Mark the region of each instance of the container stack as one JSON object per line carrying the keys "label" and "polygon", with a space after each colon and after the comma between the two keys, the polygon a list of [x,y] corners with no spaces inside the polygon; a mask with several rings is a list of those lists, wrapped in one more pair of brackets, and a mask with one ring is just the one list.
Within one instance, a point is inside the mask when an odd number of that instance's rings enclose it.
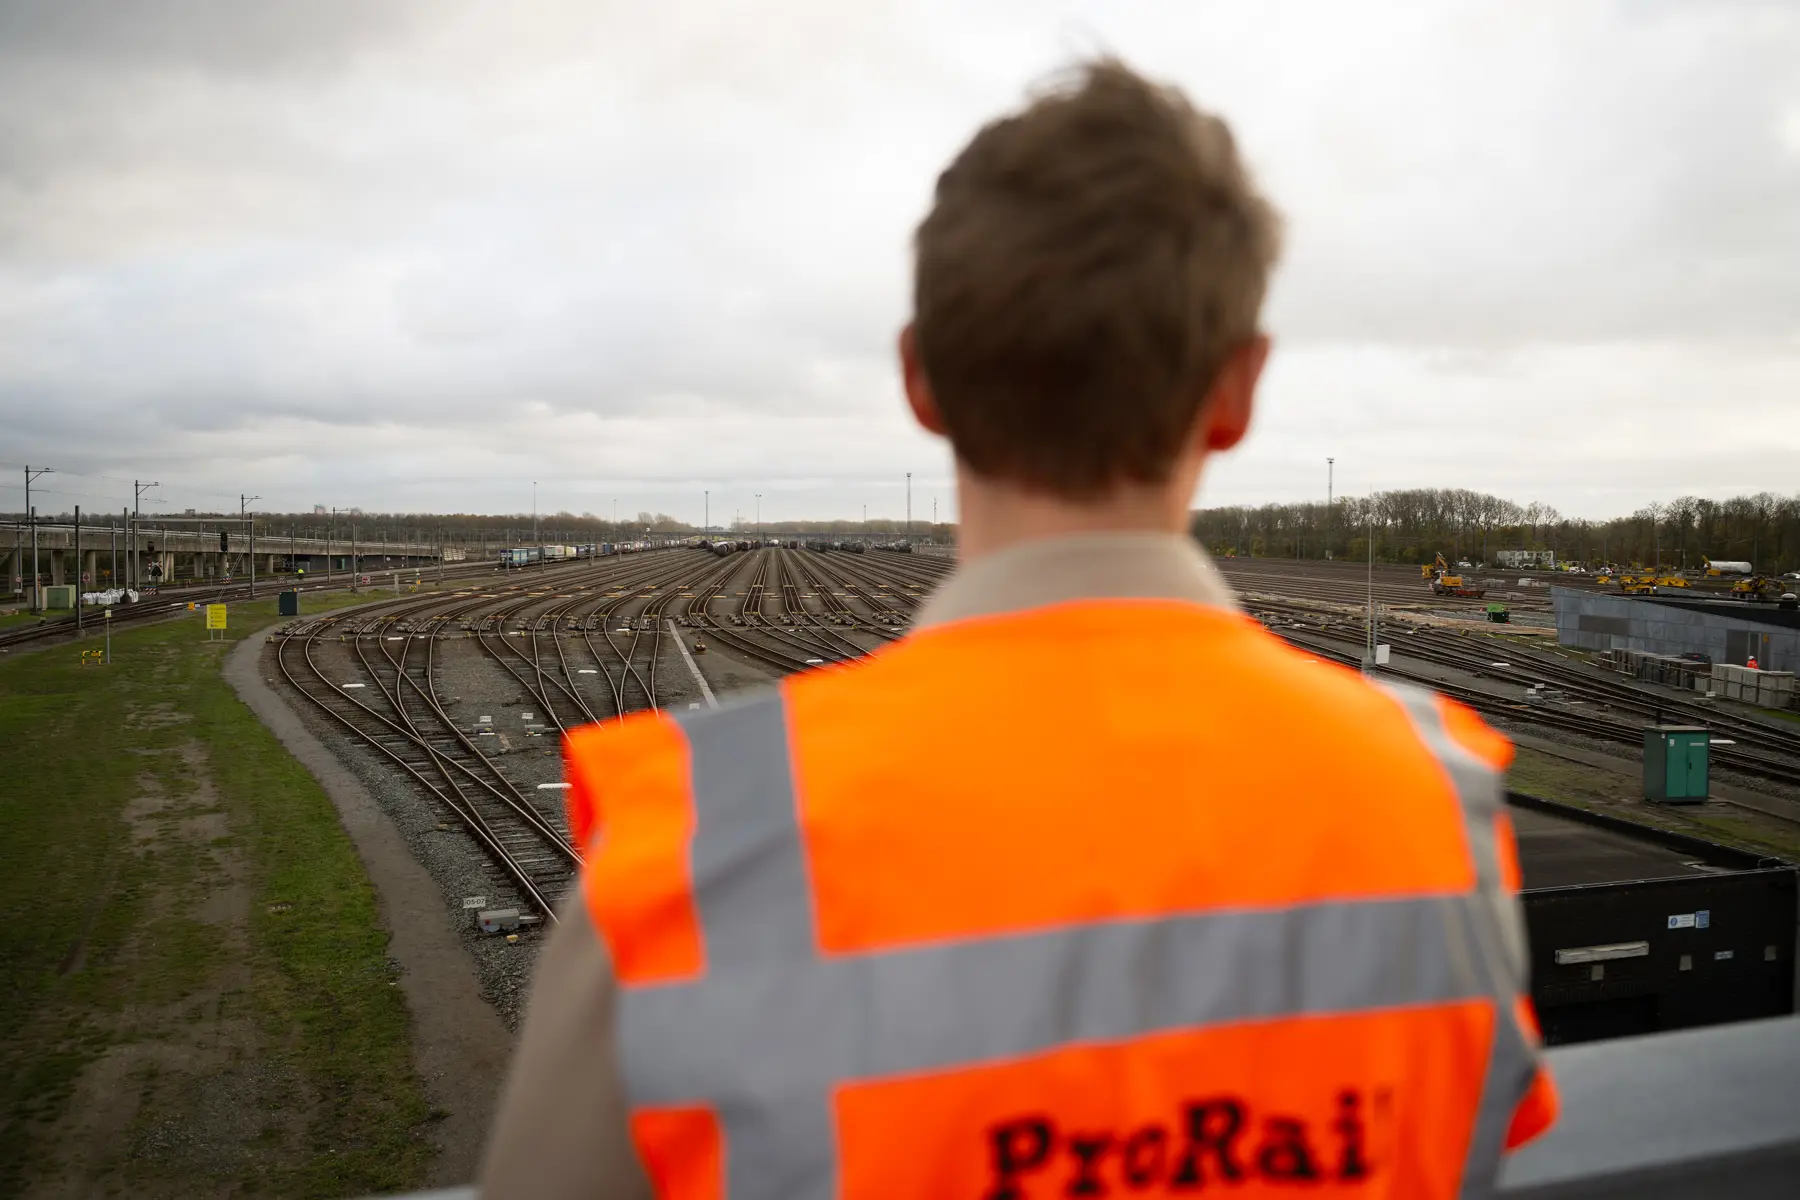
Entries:
{"label": "container stack", "polygon": [[1709,685],[1709,665],[1689,658],[1661,655],[1631,649],[1610,649],[1601,654],[1601,665],[1643,681],[1688,690],[1705,690]]}
{"label": "container stack", "polygon": [[1706,691],[1713,686],[1713,673],[1716,669],[1706,662],[1687,657],[1660,655],[1648,652],[1621,648],[1605,650],[1599,657],[1600,665],[1607,668],[1643,681],[1688,690]]}

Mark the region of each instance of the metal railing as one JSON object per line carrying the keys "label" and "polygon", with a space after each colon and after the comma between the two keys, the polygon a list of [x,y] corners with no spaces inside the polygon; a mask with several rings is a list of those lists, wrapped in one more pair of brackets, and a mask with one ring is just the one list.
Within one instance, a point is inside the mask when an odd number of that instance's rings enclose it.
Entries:
{"label": "metal railing", "polygon": [[[1718,1197],[1745,1200],[1800,1197],[1800,1016],[1561,1047],[1547,1053],[1561,1098],[1561,1113],[1553,1129],[1506,1161],[1499,1193],[1506,1200],[1681,1200]],[[410,1194],[406,1200],[479,1200],[473,1187]]]}

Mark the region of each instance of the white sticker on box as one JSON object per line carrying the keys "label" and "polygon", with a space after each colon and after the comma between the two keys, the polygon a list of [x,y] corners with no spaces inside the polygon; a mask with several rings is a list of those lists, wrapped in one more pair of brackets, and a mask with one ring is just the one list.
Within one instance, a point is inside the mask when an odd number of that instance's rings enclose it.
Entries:
{"label": "white sticker on box", "polygon": [[483,896],[471,896],[463,898],[462,905],[463,909],[478,909],[487,907],[487,897]]}
{"label": "white sticker on box", "polygon": [[1686,914],[1672,914],[1667,917],[1667,929],[1695,928],[1696,924],[1696,914],[1690,913]]}
{"label": "white sticker on box", "polygon": [[1722,950],[1714,952],[1714,961],[1724,961],[1733,959],[1734,955],[1734,950]]}

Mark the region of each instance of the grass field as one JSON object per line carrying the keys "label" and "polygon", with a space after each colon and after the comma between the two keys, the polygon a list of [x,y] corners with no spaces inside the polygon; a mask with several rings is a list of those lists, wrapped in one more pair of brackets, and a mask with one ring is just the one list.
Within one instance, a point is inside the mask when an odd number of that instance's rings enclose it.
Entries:
{"label": "grass field", "polygon": [[42,620],[57,621],[70,615],[68,610],[53,610],[41,614],[23,610],[15,612],[0,614],[0,630],[16,629],[37,624]]}
{"label": "grass field", "polygon": [[[191,1195],[352,1196],[420,1185],[432,1153],[423,1132],[431,1117],[412,1060],[408,1012],[395,982],[370,885],[326,795],[233,694],[218,672],[230,642],[275,620],[273,599],[231,606],[230,641],[208,643],[198,615],[114,634],[111,667],[80,667],[78,642],[0,661],[0,958],[0,1195]],[[354,598],[307,599],[309,612]]]}
{"label": "grass field", "polygon": [[1519,747],[1507,781],[1511,789],[1551,800],[1730,845],[1800,861],[1800,829],[1785,821],[1715,803],[1700,807],[1654,805],[1643,801],[1640,777],[1563,759],[1528,747]]}

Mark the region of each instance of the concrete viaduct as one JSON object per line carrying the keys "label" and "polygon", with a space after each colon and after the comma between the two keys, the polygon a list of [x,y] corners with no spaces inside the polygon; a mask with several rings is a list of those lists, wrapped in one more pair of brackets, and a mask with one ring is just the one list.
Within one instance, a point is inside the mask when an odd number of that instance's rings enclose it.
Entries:
{"label": "concrete viaduct", "polygon": [[[146,587],[153,581],[166,585],[246,578],[251,568],[252,541],[248,532],[228,531],[221,550],[221,533],[140,527],[130,533],[118,526],[83,524],[80,533],[80,566],[76,565],[76,532],[73,525],[39,523],[36,532],[38,573],[41,587],[72,583],[91,591],[116,586]],[[438,563],[440,552],[447,563],[465,559],[464,548],[426,543],[270,536],[258,533],[254,539],[255,576],[270,579],[302,569],[311,577],[357,572],[366,574]],[[28,587],[32,570],[32,530],[24,523],[0,523],[0,585],[16,594]],[[152,573],[152,564],[161,566],[160,576]]]}

